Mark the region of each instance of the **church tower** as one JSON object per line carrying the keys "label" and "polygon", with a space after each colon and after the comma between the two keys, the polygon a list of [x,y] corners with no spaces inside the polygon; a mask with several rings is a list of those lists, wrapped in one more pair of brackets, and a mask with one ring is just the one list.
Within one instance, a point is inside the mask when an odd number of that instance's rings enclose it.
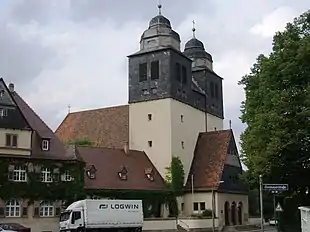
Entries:
{"label": "church tower", "polygon": [[206,105],[205,96],[202,90],[192,91],[192,60],[180,51],[180,37],[178,33],[173,30],[170,21],[161,14],[161,5],[159,5],[159,14],[150,21],[148,29],[142,34],[140,44],[140,50],[134,54],[128,56],[129,60],[129,143],[130,149],[144,150],[148,156],[163,177],[166,175],[166,168],[170,166],[172,156],[178,156],[181,160],[183,164],[186,178],[188,175],[193,156],[198,134],[206,130],[206,119],[205,115]]}
{"label": "church tower", "polygon": [[185,55],[192,60],[192,70],[193,82],[195,83],[203,89],[205,95],[206,125],[206,130],[209,131],[218,130],[222,130],[223,128],[224,111],[223,110],[223,95],[222,78],[215,73],[213,69],[213,62],[212,57],[209,53],[205,51],[204,45],[201,41],[196,38],[195,33],[195,24],[193,27],[193,38],[188,41],[185,45],[184,54]]}

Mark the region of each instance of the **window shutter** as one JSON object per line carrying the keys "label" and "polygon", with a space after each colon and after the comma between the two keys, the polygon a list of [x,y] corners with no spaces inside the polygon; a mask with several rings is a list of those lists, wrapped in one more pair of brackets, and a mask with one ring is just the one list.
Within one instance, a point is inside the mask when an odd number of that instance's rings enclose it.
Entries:
{"label": "window shutter", "polygon": [[60,174],[58,173],[53,173],[53,181],[59,181],[60,179]]}
{"label": "window shutter", "polygon": [[5,215],[5,208],[4,207],[0,207],[0,217],[4,217]]}
{"label": "window shutter", "polygon": [[11,146],[11,135],[7,134],[6,135],[6,146]]}
{"label": "window shutter", "polygon": [[22,215],[23,217],[27,217],[28,213],[28,208],[27,207],[23,207],[22,211]]}
{"label": "window shutter", "polygon": [[61,211],[60,207],[57,207],[55,211],[55,216],[60,216],[60,211]]}
{"label": "window shutter", "polygon": [[34,210],[34,217],[39,217],[39,207],[35,207]]}
{"label": "window shutter", "polygon": [[12,146],[17,147],[17,137],[18,136],[14,135],[12,137]]}

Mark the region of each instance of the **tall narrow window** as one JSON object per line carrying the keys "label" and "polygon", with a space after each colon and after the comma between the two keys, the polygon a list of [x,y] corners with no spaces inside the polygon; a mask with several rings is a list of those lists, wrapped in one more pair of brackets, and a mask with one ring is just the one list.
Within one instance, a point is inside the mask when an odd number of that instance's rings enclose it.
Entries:
{"label": "tall narrow window", "polygon": [[185,66],[182,66],[182,83],[185,84],[187,83],[187,71]]}
{"label": "tall narrow window", "polygon": [[6,134],[6,146],[9,147],[17,147],[17,135],[11,134]]}
{"label": "tall narrow window", "polygon": [[198,211],[199,209],[199,207],[198,202],[194,202],[193,205],[194,211]]}
{"label": "tall narrow window", "polygon": [[141,63],[143,64],[139,64],[139,80],[140,82],[148,80],[147,79],[147,63]]}
{"label": "tall narrow window", "polygon": [[7,115],[7,109],[1,108],[0,111],[0,117],[8,116]]}
{"label": "tall narrow window", "polygon": [[20,213],[21,209],[20,203],[18,201],[14,199],[7,201],[5,207],[6,213],[6,217],[20,217]]}
{"label": "tall narrow window", "polygon": [[219,99],[219,87],[216,83],[215,85],[215,98],[218,99]]}
{"label": "tall narrow window", "polygon": [[181,71],[180,68],[181,70],[180,66],[181,67],[179,63],[176,63],[175,66],[175,70],[176,80],[181,81]]}
{"label": "tall narrow window", "polygon": [[45,139],[43,139],[42,142],[42,150],[47,151],[49,150],[49,140]]}
{"label": "tall narrow window", "polygon": [[152,141],[148,141],[149,148],[150,146],[151,148],[153,144]]}
{"label": "tall narrow window", "polygon": [[154,80],[159,79],[159,61],[155,61],[151,62],[151,80]]}
{"label": "tall narrow window", "polygon": [[52,202],[47,201],[43,201],[42,203],[41,201],[39,213],[41,217],[53,217],[54,215],[54,204],[53,206]]}
{"label": "tall narrow window", "polygon": [[215,89],[214,84],[215,83],[211,82],[210,86],[210,90],[211,96],[213,99],[215,95],[214,87]]}

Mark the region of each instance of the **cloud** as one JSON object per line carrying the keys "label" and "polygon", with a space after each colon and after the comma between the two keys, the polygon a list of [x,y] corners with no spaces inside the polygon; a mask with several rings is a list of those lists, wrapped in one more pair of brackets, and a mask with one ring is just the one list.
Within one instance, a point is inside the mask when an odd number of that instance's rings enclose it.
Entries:
{"label": "cloud", "polygon": [[[52,0],[42,4],[42,0],[2,0],[0,10],[0,74],[7,82],[14,81],[16,89],[50,126],[55,129],[65,116],[69,103],[73,111],[84,109],[122,104],[126,103],[128,98],[127,81],[127,60],[126,56],[138,50],[140,37],[148,25],[149,20],[157,14],[156,4],[148,1],[136,0],[134,4],[128,1],[118,0],[113,1],[91,0]],[[214,70],[224,78],[225,120],[226,129],[228,125],[227,120],[231,119],[237,142],[240,134],[246,126],[239,121],[240,111],[240,103],[244,98],[242,88],[236,84],[243,75],[247,73],[259,53],[268,52],[271,46],[271,35],[276,31],[281,29],[285,23],[304,11],[309,5],[308,1],[302,0],[295,2],[284,0],[266,1],[268,0],[253,1],[237,0],[233,2],[222,0],[196,0],[191,4],[184,0],[163,1],[163,14],[169,18],[175,30],[180,34],[182,41],[182,48],[187,40],[191,38],[192,19],[196,21],[197,29],[197,37],[204,42],[206,50],[211,53],[214,59]]]}
{"label": "cloud", "polygon": [[285,6],[278,8],[270,13],[263,16],[261,22],[255,25],[250,29],[250,33],[264,37],[273,37],[274,33],[277,31],[282,31],[284,30],[287,23],[293,20],[293,18],[297,16],[297,12],[291,7]]}

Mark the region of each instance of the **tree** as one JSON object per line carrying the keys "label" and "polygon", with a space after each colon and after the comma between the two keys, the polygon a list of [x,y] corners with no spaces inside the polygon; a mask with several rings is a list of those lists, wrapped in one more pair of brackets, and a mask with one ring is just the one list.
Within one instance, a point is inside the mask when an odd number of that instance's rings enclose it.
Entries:
{"label": "tree", "polygon": [[275,183],[289,183],[291,192],[300,192],[305,193],[305,189],[310,186],[308,179],[310,172],[310,65],[310,11],[307,11],[291,23],[287,24],[285,31],[276,33],[273,39],[272,53],[269,56],[259,55],[249,74],[244,76],[239,84],[244,86],[245,94],[245,100],[242,104],[241,109],[242,115],[240,120],[248,126],[241,136],[242,159],[249,169],[247,176],[249,182],[253,185],[257,184],[258,177],[259,173],[264,175],[264,180]]}
{"label": "tree", "polygon": [[166,170],[167,170],[166,175],[166,182],[167,184],[174,193],[176,196],[180,196],[183,194],[184,178],[185,175],[183,166],[182,162],[179,157],[173,156],[172,158],[170,167],[167,167]]}
{"label": "tree", "polygon": [[69,142],[70,145],[74,145],[72,144],[79,146],[94,146],[94,143],[90,140],[86,138],[82,139],[76,139]]}
{"label": "tree", "polygon": [[171,193],[171,198],[168,204],[169,208],[170,216],[177,216],[179,212],[177,201],[177,197],[183,195],[184,177],[185,175],[183,166],[182,162],[179,157],[173,156],[171,161],[171,165],[165,169],[167,170],[166,177],[166,182],[172,194]]}

